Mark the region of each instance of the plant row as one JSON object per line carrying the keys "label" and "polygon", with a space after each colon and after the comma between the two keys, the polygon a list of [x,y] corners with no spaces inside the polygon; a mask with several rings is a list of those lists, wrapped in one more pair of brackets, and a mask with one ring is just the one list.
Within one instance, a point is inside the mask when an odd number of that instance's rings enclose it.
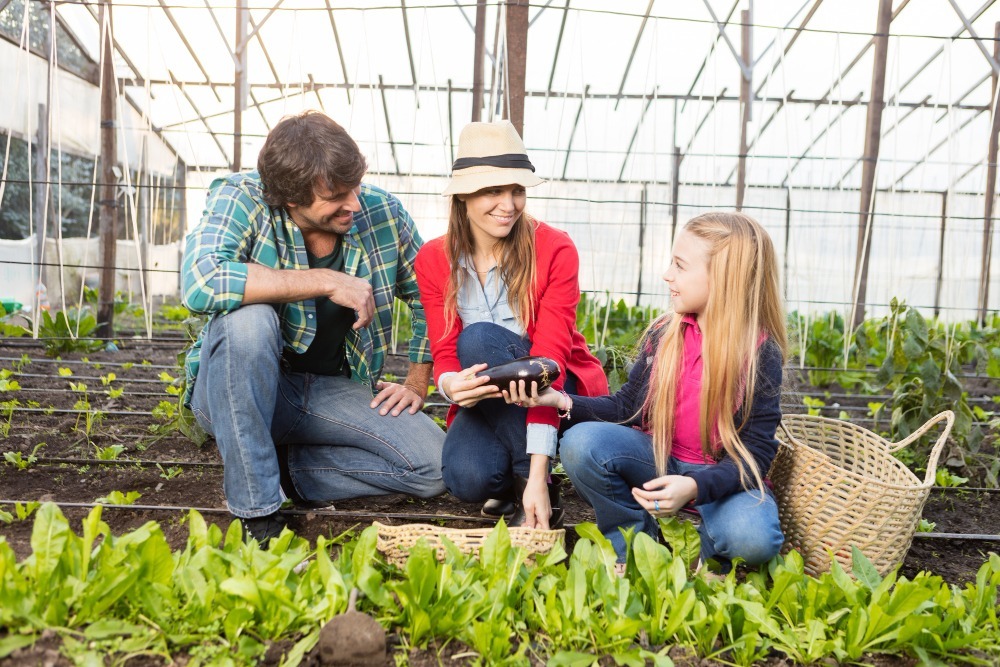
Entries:
{"label": "plant row", "polygon": [[353,538],[319,539],[314,547],[287,531],[264,551],[243,542],[236,521],[225,534],[194,511],[187,517],[189,536],[185,547],[173,553],[155,521],[122,536],[112,535],[97,506],[82,523],[82,534],[75,534],[55,504],[44,504],[35,514],[31,555],[18,563],[10,546],[0,538],[0,659],[34,642],[48,629],[61,636],[63,654],[78,664],[142,655],[189,658],[188,664],[256,664],[274,641],[288,647],[283,663],[296,665],[317,642],[322,624],[346,610],[352,588],[362,592],[358,610],[370,614],[400,638],[396,663],[405,664],[409,649],[461,642],[475,664],[524,665],[539,661],[554,665],[590,665],[609,658],[618,665],[672,665],[671,655],[690,654],[745,666],[773,655],[800,663],[857,661],[876,653],[905,654],[929,664],[995,664],[1000,658],[997,588],[1000,583],[1000,557],[992,553],[979,571],[975,585],[951,586],[927,572],[908,580],[893,573],[884,578],[857,552],[851,577],[835,563],[831,572],[815,579],[803,573],[802,559],[794,552],[741,579],[731,573],[724,581],[711,580],[690,571],[699,549],[697,531],[687,523],[663,521],[667,547],[642,534],[633,537],[625,577],[614,575],[615,551],[593,524],[582,524],[571,556],[558,547],[527,565],[524,551],[512,548],[506,528],[499,524],[475,557],[462,554],[449,543],[442,563],[426,543],[417,544],[403,568],[387,565],[377,550],[376,527],[369,527]]}

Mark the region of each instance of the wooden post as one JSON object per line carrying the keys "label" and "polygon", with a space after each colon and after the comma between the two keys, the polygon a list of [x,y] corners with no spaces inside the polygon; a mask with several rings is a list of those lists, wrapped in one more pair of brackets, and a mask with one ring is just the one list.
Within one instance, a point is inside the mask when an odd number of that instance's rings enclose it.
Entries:
{"label": "wooden post", "polygon": [[789,277],[788,264],[790,241],[791,217],[791,189],[786,187],[785,236],[783,267],[783,283],[784,297],[787,302],[788,295],[788,289]]}
{"label": "wooden post", "polygon": [[505,110],[504,116],[509,119],[519,133],[523,137],[524,106],[529,7],[529,0],[506,0],[506,49],[508,65],[507,74],[507,92],[503,97]]}
{"label": "wooden post", "polygon": [[740,82],[740,97],[741,119],[736,192],[736,209],[742,211],[746,185],[746,159],[748,151],[748,124],[751,117],[752,93],[752,39],[751,12],[747,10],[741,10],[741,58],[747,69],[742,72]]}
{"label": "wooden post", "polygon": [[855,276],[855,292],[852,330],[864,320],[870,251],[870,245],[873,214],[873,195],[875,187],[875,178],[881,135],[881,122],[884,105],[884,91],[889,32],[892,14],[892,0],[879,0],[879,5],[876,32],[871,94],[868,105],[860,201]]}
{"label": "wooden post", "polygon": [[639,226],[638,251],[639,251],[638,262],[638,275],[635,306],[639,308],[642,292],[643,266],[644,250],[644,242],[647,213],[647,201],[648,197],[647,190],[647,185],[645,182],[642,187],[640,199]]}
{"label": "wooden post", "polygon": [[34,206],[32,212],[35,231],[35,251],[34,255],[38,263],[37,270],[37,275],[33,276],[35,282],[32,308],[36,313],[40,305],[38,299],[39,283],[44,283],[45,275],[45,268],[42,264],[44,257],[44,240],[46,235],[47,215],[50,198],[50,182],[51,175],[50,160],[51,152],[48,131],[48,120],[47,105],[39,104],[38,111],[38,124],[36,138],[36,150],[34,158]]}
{"label": "wooden post", "polygon": [[671,191],[671,244],[675,238],[678,225],[679,209],[679,173],[681,162],[681,155],[679,146],[674,145],[672,154]]}
{"label": "wooden post", "polygon": [[238,173],[242,167],[242,122],[243,112],[246,107],[248,87],[247,49],[245,44],[247,31],[248,0],[239,0],[236,9],[236,21],[235,38],[236,50],[235,54],[237,62],[234,74],[234,116],[233,159],[231,170]]}
{"label": "wooden post", "polygon": [[101,155],[102,172],[101,179],[100,216],[101,275],[97,318],[99,323],[97,333],[99,337],[111,338],[114,334],[114,311],[117,228],[117,186],[116,99],[117,86],[114,71],[112,42],[113,38],[112,0],[100,3],[99,24],[105,26],[105,12],[107,12],[107,33],[102,47],[101,68]]}
{"label": "wooden post", "polygon": [[948,192],[944,190],[941,194],[942,198],[941,207],[941,221],[939,241],[938,266],[935,291],[934,304],[934,316],[938,317],[940,313],[940,304],[943,281],[943,271],[945,244],[947,216],[947,208]]}
{"label": "wooden post", "polygon": [[474,60],[472,107],[471,121],[478,122],[482,120],[484,78],[483,74],[485,43],[486,0],[477,0],[475,31]]}
{"label": "wooden post", "polygon": [[[992,83],[992,120],[988,148],[987,177],[985,196],[983,239],[980,280],[978,295],[978,320],[981,326],[987,316],[992,247],[992,221],[997,171],[998,139],[1000,132],[1000,100],[997,95],[998,77],[994,70],[991,77]],[[1000,27],[1000,21],[995,26],[994,59],[1000,59]]]}

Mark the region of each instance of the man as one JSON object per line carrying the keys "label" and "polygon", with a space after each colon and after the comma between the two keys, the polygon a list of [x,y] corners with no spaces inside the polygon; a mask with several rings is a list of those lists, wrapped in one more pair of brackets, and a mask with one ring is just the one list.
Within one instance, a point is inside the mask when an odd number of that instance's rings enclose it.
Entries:
{"label": "man", "polygon": [[[283,119],[268,136],[258,158],[258,170],[217,179],[211,186],[203,220],[187,237],[182,271],[183,303],[193,312],[212,315],[186,359],[188,391],[184,397],[201,425],[214,436],[224,461],[224,488],[229,509],[243,524],[245,535],[265,545],[285,527],[278,510],[288,496],[297,503],[315,507],[339,499],[393,493],[430,497],[442,493],[441,461],[444,433],[421,411],[431,373],[431,355],[412,262],[422,242],[409,215],[394,196],[360,181],[368,167],[354,140],[337,123],[317,111]],[[408,375],[402,384],[379,381],[391,332],[393,299],[397,296],[411,308],[413,327]]]}

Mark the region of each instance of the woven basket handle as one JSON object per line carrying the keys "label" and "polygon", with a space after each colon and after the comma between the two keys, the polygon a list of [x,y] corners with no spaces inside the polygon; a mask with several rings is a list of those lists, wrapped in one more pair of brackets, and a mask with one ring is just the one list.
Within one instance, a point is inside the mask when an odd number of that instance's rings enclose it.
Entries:
{"label": "woven basket handle", "polygon": [[931,451],[927,466],[924,483],[926,485],[935,479],[937,463],[954,423],[955,416],[953,411],[948,410],[940,413],[930,419],[908,437],[888,447],[889,452],[895,452],[907,446],[917,440],[933,427],[942,421],[946,421],[946,425]]}

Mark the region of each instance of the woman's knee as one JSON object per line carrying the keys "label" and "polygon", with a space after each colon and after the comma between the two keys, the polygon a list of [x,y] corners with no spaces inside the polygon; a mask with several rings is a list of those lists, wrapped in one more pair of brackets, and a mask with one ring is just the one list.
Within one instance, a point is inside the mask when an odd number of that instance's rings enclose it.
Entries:
{"label": "woman's knee", "polygon": [[448,465],[447,460],[442,467],[443,482],[449,494],[464,502],[481,502],[498,495],[503,486],[503,475],[456,465]]}
{"label": "woman's knee", "polygon": [[461,365],[466,368],[479,363],[486,363],[494,365],[522,356],[519,343],[520,339],[512,332],[498,325],[488,322],[476,322],[465,327],[458,337],[457,346],[457,352]]}

